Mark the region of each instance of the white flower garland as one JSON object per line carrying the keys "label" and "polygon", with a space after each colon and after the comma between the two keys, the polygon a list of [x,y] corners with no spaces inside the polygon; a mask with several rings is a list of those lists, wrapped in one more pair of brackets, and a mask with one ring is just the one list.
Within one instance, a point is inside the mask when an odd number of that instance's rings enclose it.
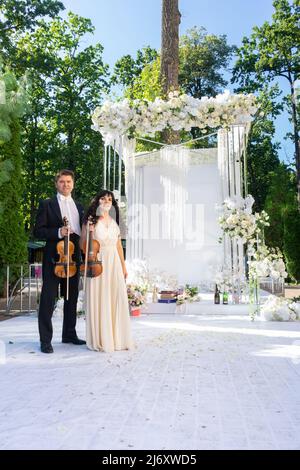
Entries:
{"label": "white flower garland", "polygon": [[223,94],[218,95],[214,98],[205,97],[198,99],[185,94],[180,95],[179,92],[171,92],[167,101],[157,98],[153,102],[146,100],[136,100],[130,101],[126,99],[117,102],[105,101],[103,105],[96,108],[92,115],[93,129],[100,132],[104,138],[106,144],[110,144],[121,136],[126,134],[135,135],[153,135],[157,132],[169,128],[175,131],[183,130],[190,131],[194,126],[201,129],[222,127],[226,127],[233,124],[249,122],[257,110],[256,99],[253,94],[241,94],[231,95],[227,89]]}

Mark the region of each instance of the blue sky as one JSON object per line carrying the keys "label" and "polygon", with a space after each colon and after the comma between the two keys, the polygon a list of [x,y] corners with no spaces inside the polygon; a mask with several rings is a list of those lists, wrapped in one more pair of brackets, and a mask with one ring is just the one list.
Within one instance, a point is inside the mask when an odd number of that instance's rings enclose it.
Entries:
{"label": "blue sky", "polygon": [[[86,37],[86,44],[100,42],[104,48],[104,60],[112,68],[117,59],[126,54],[135,55],[136,51],[144,46],[149,45],[156,48],[160,48],[161,32],[161,0],[62,0],[67,10],[71,10],[80,15],[91,19],[95,29],[94,37]],[[182,15],[180,29],[180,34],[184,34],[189,29],[195,26],[203,26],[210,33],[227,35],[229,44],[240,45],[243,37],[250,35],[254,25],[260,25],[265,21],[271,21],[273,9],[273,0],[179,0],[179,7]],[[280,153],[281,158],[292,158],[293,147],[291,143],[282,140],[289,127],[286,114],[278,119],[276,138],[281,141],[282,149]]]}

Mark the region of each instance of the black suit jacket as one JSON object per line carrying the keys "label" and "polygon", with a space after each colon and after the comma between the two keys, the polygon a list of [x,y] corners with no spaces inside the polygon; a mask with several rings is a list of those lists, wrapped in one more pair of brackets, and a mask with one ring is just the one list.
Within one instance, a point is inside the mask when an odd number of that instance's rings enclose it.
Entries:
{"label": "black suit jacket", "polygon": [[[37,214],[34,230],[34,236],[39,239],[46,240],[46,245],[44,249],[43,264],[50,262],[52,265],[52,261],[57,258],[56,244],[61,240],[58,236],[58,231],[63,225],[63,221],[57,197],[56,195],[54,198],[41,201],[40,202]],[[78,263],[80,258],[79,236],[73,233],[70,238],[75,245],[75,258]],[[84,209],[82,205],[75,201],[76,206],[79,213],[80,225],[81,227],[84,213]]]}

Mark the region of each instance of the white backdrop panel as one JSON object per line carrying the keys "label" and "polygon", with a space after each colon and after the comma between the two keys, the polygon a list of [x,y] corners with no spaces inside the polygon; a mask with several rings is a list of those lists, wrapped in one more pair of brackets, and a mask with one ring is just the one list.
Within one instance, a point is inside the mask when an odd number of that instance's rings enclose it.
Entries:
{"label": "white backdrop panel", "polygon": [[[166,175],[166,168],[161,168],[160,153],[149,154],[151,162],[147,163],[147,156],[136,156],[135,179],[134,184],[129,185],[128,202],[132,201],[141,205],[141,210],[134,216],[135,222],[129,217],[129,239],[127,245],[127,257],[130,261],[135,258],[147,259],[150,267],[176,275],[180,284],[195,283],[212,280],[217,266],[221,265],[223,261],[223,247],[218,241],[221,234],[217,219],[218,215],[217,206],[222,205],[221,183],[217,161],[217,149],[201,149],[190,151],[190,164],[184,181],[187,198],[184,208],[185,218],[182,241],[181,236],[176,239],[166,239],[166,234],[164,230],[164,204],[165,198],[164,187],[161,180],[161,174]],[[182,228],[178,226],[178,233],[182,233]],[[134,195],[130,193],[133,187],[135,191]]]}

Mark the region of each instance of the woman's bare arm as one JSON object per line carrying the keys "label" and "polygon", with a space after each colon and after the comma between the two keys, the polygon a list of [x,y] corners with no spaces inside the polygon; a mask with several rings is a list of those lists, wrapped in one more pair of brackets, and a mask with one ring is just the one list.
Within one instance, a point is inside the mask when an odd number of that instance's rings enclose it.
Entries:
{"label": "woman's bare arm", "polygon": [[119,256],[121,261],[123,273],[124,273],[124,277],[127,278],[127,271],[124,256],[123,248],[122,243],[120,238],[119,237],[117,244],[117,248]]}

